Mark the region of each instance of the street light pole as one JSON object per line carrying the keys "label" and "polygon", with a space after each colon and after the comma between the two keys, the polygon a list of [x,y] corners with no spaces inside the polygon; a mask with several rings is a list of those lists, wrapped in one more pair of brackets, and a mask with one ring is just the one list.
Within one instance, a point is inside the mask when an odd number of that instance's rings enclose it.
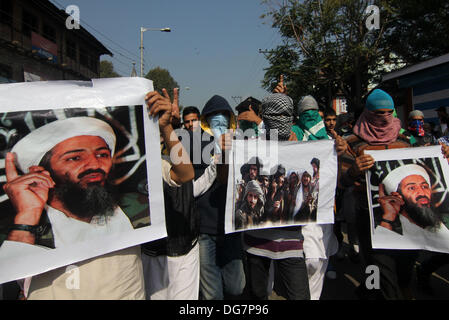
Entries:
{"label": "street light pole", "polygon": [[171,32],[171,29],[169,28],[147,28],[141,27],[140,30],[140,60],[141,58],[140,67],[140,76],[143,77],[144,70],[143,63],[143,53],[144,49],[143,44],[143,33],[146,31],[156,31],[167,32]]}

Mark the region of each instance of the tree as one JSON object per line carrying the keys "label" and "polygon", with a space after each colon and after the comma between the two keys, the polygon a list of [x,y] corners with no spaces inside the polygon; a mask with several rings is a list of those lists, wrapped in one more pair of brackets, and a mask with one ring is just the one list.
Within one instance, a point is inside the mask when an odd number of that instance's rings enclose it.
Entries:
{"label": "tree", "polygon": [[[309,94],[313,95],[322,104],[328,105],[337,94],[342,94],[347,98],[350,109],[357,111],[362,109],[363,96],[367,93],[370,82],[380,78],[382,71],[378,68],[382,61],[392,61],[391,53],[383,41],[386,29],[393,17],[392,11],[387,1],[323,0],[285,0],[281,5],[272,0],[265,0],[264,3],[269,4],[270,8],[264,18],[271,18],[272,26],[278,29],[283,39],[283,44],[274,49],[268,57],[271,66],[266,69],[263,86],[268,89],[273,89],[280,74],[284,74],[289,91],[289,95],[296,101],[302,96]],[[368,30],[366,22],[371,13],[366,13],[366,9],[370,4],[374,4],[381,8],[382,26],[377,30]]]}
{"label": "tree", "polygon": [[118,73],[114,71],[114,67],[112,63],[112,62],[105,60],[100,62],[100,78],[108,78],[121,77]]}
{"label": "tree", "polygon": [[157,67],[150,70],[145,77],[146,78],[152,80],[153,82],[154,89],[162,94],[162,89],[165,88],[172,99],[173,99],[173,89],[175,88],[179,88],[178,84],[173,78],[170,74],[168,70],[158,67]]}
{"label": "tree", "polygon": [[449,52],[449,2],[446,0],[409,0],[405,1],[397,0],[390,0],[391,10],[394,17],[388,26],[385,41],[389,43],[392,50],[406,62],[410,64],[414,64],[425,60],[445,54]]}

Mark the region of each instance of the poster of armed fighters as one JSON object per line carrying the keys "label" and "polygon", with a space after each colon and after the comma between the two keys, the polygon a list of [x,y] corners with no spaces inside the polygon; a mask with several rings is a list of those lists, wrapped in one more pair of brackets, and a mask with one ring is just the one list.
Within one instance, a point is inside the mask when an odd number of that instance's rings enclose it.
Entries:
{"label": "poster of armed fighters", "polygon": [[[123,97],[108,105],[107,100],[114,100],[114,95],[121,95],[117,80],[110,83],[114,90],[109,90],[107,81],[98,83],[99,89],[89,83],[58,83],[58,95],[63,91],[75,98],[71,100],[53,98],[52,82],[37,84],[25,84],[9,87],[11,97],[20,92],[28,98],[33,95],[38,103],[30,105],[26,101],[20,106],[15,98],[9,105],[4,101],[0,101],[0,179],[2,186],[0,194],[0,282],[26,277],[62,266],[145,242],[165,237],[165,218],[157,216],[157,212],[163,213],[161,200],[161,161],[159,152],[147,152],[151,149],[160,150],[159,139],[147,139],[150,131],[152,137],[158,138],[158,128],[148,117],[143,97],[153,88],[150,80],[134,93],[129,91]],[[127,80],[121,80],[125,91],[127,86]],[[148,172],[152,166],[152,182]],[[73,90],[78,90],[77,94],[73,96]],[[49,101],[48,105],[41,101]]]}
{"label": "poster of armed fighters", "polygon": [[258,140],[238,141],[234,143],[228,190],[226,229],[226,233],[255,229],[292,226],[313,223],[333,223],[333,207],[337,173],[337,159],[332,141],[297,143]]}
{"label": "poster of armed fighters", "polygon": [[412,149],[379,151],[367,151],[376,161],[374,166],[367,174],[369,203],[371,218],[372,244],[374,248],[391,249],[421,249],[442,252],[449,252],[449,213],[448,176],[448,162],[441,154],[441,146],[433,146]]}

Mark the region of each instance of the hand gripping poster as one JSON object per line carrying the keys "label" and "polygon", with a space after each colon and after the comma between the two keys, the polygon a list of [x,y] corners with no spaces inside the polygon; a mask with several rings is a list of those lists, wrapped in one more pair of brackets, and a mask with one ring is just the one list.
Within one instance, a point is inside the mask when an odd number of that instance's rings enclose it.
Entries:
{"label": "hand gripping poster", "polygon": [[306,143],[269,141],[260,139],[254,140],[234,140],[230,160],[226,209],[225,232],[230,233],[248,230],[303,225],[311,223],[324,224],[334,223],[334,203],[337,175],[337,158],[334,146],[334,142],[330,140],[305,142]]}
{"label": "hand gripping poster", "polygon": [[372,155],[376,163],[367,173],[367,188],[371,222],[372,248],[385,249],[422,249],[432,251],[449,253],[449,227],[448,162],[442,155],[440,146],[426,147],[377,151],[366,151],[366,153]]}
{"label": "hand gripping poster", "polygon": [[24,278],[111,252],[165,237],[166,233],[162,190],[159,130],[156,119],[149,119],[144,100],[146,93],[153,90],[152,81],[138,78],[118,78],[87,81],[63,81],[24,83],[0,85],[0,182],[3,188],[0,188],[0,283]]}

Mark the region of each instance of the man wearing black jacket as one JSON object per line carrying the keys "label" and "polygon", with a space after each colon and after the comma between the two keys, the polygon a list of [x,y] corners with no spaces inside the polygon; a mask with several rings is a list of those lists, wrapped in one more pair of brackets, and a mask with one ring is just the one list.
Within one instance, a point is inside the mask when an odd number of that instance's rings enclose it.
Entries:
{"label": "man wearing black jacket", "polygon": [[[196,202],[200,215],[200,234],[199,238],[200,250],[200,292],[203,300],[220,300],[234,296],[242,294],[245,284],[245,278],[242,260],[241,234],[225,235],[224,230],[228,164],[217,164],[217,179],[209,190],[202,196],[198,198]],[[232,109],[227,101],[222,97],[216,95],[207,102],[202,112],[201,119],[201,126],[204,131],[214,137],[215,145],[214,153],[216,158],[220,158],[223,150],[229,148],[230,136],[226,132],[230,129],[236,129],[236,120]],[[198,165],[194,165],[196,179],[204,170],[204,165],[201,169]]]}

